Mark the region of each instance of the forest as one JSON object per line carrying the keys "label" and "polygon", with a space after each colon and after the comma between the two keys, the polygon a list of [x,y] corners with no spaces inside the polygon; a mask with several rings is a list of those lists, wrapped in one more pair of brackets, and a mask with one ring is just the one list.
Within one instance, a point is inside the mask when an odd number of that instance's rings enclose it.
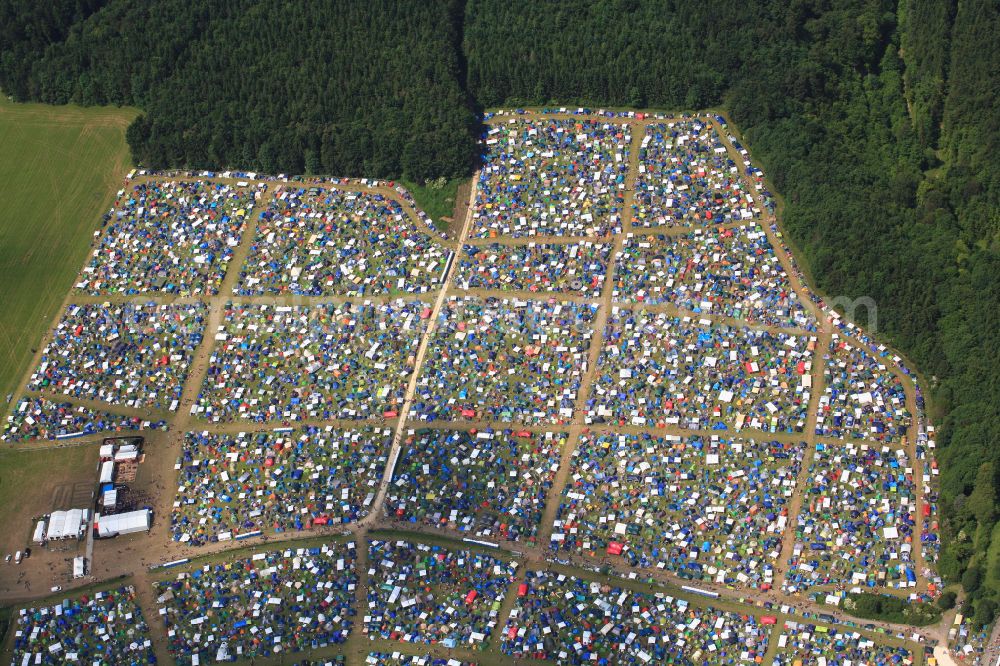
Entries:
{"label": "forest", "polygon": [[395,2],[391,0],[340,3],[303,0],[263,3],[240,0],[158,0],[154,2],[58,0],[52,4],[4,1],[0,6],[0,87],[16,99],[60,103],[135,105],[145,112],[129,130],[128,138],[136,162],[150,167],[183,166],[202,168],[232,165],[269,172],[363,174],[379,178],[411,173],[422,180],[470,172],[475,154],[476,119],[461,82],[459,4],[448,2]]}
{"label": "forest", "polygon": [[1000,59],[994,37],[1000,33],[1000,6],[990,0],[809,0],[738,2],[731,0],[538,0],[358,1],[136,0],[0,0],[0,88],[16,99],[60,103],[135,105],[144,111],[127,135],[136,161],[151,167],[239,167],[259,170],[405,178],[417,182],[470,175],[477,160],[478,113],[496,105],[572,104],[690,110],[713,107],[728,112],[783,199],[782,222],[820,291],[830,296],[872,297],[878,305],[878,334],[921,368],[933,418],[940,424],[942,575],[965,588],[965,611],[982,624],[996,616],[1000,597],[1000,175],[994,163],[1000,147]]}

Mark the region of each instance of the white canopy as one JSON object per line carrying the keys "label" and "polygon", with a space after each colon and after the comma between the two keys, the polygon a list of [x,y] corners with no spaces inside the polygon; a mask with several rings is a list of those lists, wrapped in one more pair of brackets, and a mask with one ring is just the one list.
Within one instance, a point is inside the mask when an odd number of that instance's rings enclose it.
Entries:
{"label": "white canopy", "polygon": [[142,510],[112,515],[102,515],[98,520],[97,528],[99,537],[108,537],[146,531],[151,527],[151,513],[147,508]]}

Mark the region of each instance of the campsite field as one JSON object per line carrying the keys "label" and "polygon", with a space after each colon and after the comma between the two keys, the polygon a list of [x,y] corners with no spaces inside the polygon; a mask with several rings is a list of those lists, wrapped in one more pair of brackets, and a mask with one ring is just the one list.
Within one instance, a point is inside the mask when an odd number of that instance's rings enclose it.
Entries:
{"label": "campsite field", "polygon": [[13,392],[44,332],[64,298],[89,251],[92,233],[100,225],[100,213],[111,201],[131,163],[124,131],[137,112],[133,109],[57,107],[35,104],[15,104],[0,96],[0,281],[4,294],[0,317],[0,398],[5,409],[7,395]]}
{"label": "campsite field", "polygon": [[[831,341],[841,336],[862,349],[876,346],[860,330],[847,330],[800,280],[751,165],[721,133],[714,118],[560,111],[488,115],[487,164],[471,184],[435,193],[463,199],[444,239],[403,190],[386,181],[138,171],[128,179],[99,241],[101,248],[133,248],[122,254],[98,252],[102,279],[127,289],[73,291],[49,321],[62,324],[38,364],[5,436],[17,449],[1,457],[0,499],[13,506],[6,553],[26,547],[32,518],[64,505],[95,507],[97,431],[137,428],[148,419],[139,476],[114,484],[154,516],[151,529],[86,545],[61,541],[41,545],[26,565],[0,565],[0,599],[19,604],[61,584],[73,599],[68,562],[86,547],[92,579],[131,575],[158,662],[224,662],[232,649],[267,666],[298,650],[311,660],[344,655],[347,664],[368,663],[367,651],[453,658],[467,663],[588,663],[595,652],[628,664],[678,657],[772,661],[784,620],[857,627],[837,605],[846,591],[810,599],[794,583],[839,552],[852,559],[878,590],[925,603],[935,598],[934,546],[893,542],[886,525],[908,535],[932,532],[929,471],[920,489],[907,461],[922,461],[930,443],[907,374],[891,372],[891,352],[878,352],[885,365],[844,364],[836,378],[853,401],[883,405],[882,393],[858,393],[863,385],[900,387],[891,397],[917,416],[895,430],[903,470],[884,482],[914,486],[905,503],[887,501],[881,477],[857,497],[827,489],[852,477],[820,455],[839,435],[819,429]],[[865,630],[880,646],[904,641],[912,664],[924,663],[910,626],[882,624]],[[798,538],[793,528],[818,510],[838,517],[855,539],[831,534]],[[887,585],[873,573],[865,548],[906,564],[904,585]],[[232,187],[253,189],[254,199],[239,206],[240,231],[213,242],[233,221],[221,198]],[[197,336],[174,335],[190,319],[177,312],[154,322],[144,315],[147,308],[197,308]],[[62,256],[66,272],[82,263],[92,228],[74,214],[81,256]],[[248,266],[279,287],[305,276],[295,289],[244,289]],[[259,638],[247,612],[298,632]],[[297,549],[349,541],[357,547],[343,559]],[[317,197],[394,202],[370,208],[317,206]],[[213,289],[174,288],[173,275],[213,278]],[[613,625],[641,634],[644,647],[618,648]],[[319,576],[327,597],[285,591]],[[631,284],[656,298],[619,299],[618,284]],[[651,126],[661,133],[661,151],[643,151]],[[327,434],[373,428],[378,441]],[[143,387],[171,392],[160,402],[140,400]],[[395,291],[433,271],[406,300]],[[639,207],[640,174],[648,174],[649,203]],[[592,599],[600,613],[582,616],[575,600]],[[152,584],[167,577],[179,582],[171,597]],[[676,241],[698,225],[696,250]],[[58,301],[63,286],[45,282],[41,292]],[[852,521],[861,506],[873,527],[863,530]],[[716,136],[709,149],[687,139],[707,133]],[[794,546],[811,554],[804,566],[792,557]],[[45,332],[41,322],[27,344],[37,347]],[[259,552],[286,553],[258,566]],[[690,636],[690,648],[672,638],[676,630]],[[301,199],[293,214],[277,203]],[[480,276],[462,287],[461,270]],[[657,270],[657,285],[640,281]]]}

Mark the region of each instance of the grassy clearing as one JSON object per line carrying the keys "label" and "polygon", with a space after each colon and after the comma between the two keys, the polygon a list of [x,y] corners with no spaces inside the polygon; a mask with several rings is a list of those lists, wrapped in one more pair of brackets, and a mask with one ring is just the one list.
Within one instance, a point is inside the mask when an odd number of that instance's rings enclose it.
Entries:
{"label": "grassy clearing", "polygon": [[92,444],[37,450],[0,450],[0,506],[6,507],[5,528],[0,534],[0,555],[14,552],[28,545],[33,527],[31,518],[51,511],[56,497],[65,499],[61,508],[70,508],[67,502],[72,496],[71,487],[77,483],[89,482],[96,485],[97,475],[98,445]]}
{"label": "grassy clearing", "polygon": [[408,180],[400,181],[412,194],[418,207],[429,215],[439,230],[446,230],[449,226],[448,221],[442,218],[453,218],[454,214],[458,189],[467,179],[454,179],[446,181],[442,179],[437,181],[428,181],[424,186]]}
{"label": "grassy clearing", "polygon": [[30,361],[32,355],[87,256],[93,232],[99,225],[101,212],[109,205],[131,163],[124,130],[138,112],[132,109],[57,107],[38,104],[15,104],[0,95],[0,285],[5,293],[0,315],[0,407],[6,407],[5,396],[15,390]]}

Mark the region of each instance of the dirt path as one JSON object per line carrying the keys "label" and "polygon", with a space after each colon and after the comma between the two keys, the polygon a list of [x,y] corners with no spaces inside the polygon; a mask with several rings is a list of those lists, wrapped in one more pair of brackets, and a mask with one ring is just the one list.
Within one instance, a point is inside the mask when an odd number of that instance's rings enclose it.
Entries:
{"label": "dirt path", "polygon": [[548,546],[554,529],[553,525],[572,466],[572,459],[584,430],[587,400],[598,372],[599,359],[603,348],[605,330],[612,305],[616,261],[621,251],[625,236],[631,229],[631,214],[639,163],[639,148],[644,131],[642,123],[631,123],[631,142],[628,155],[629,161],[625,184],[624,200],[619,209],[622,232],[614,237],[612,252],[609,257],[606,277],[594,319],[588,357],[573,412],[573,423],[570,427],[556,476],[547,497],[538,534],[538,544]]}
{"label": "dirt path", "polygon": [[787,519],[780,554],[774,565],[773,588],[778,591],[783,589],[788,568],[788,560],[792,553],[796,538],[796,527],[809,479],[809,468],[813,461],[816,448],[815,426],[818,416],[818,401],[823,392],[824,367],[821,352],[829,344],[830,334],[829,330],[822,330],[817,341],[812,370],[812,383],[805,435],[805,440],[807,444],[793,494],[788,506]]}
{"label": "dirt path", "polygon": [[158,663],[167,664],[174,663],[169,651],[167,629],[163,618],[157,611],[158,606],[151,579],[145,571],[136,576],[134,582],[137,593],[137,602],[142,610],[145,619],[150,628],[150,636]]}
{"label": "dirt path", "polygon": [[[453,260],[445,276],[428,320],[428,325],[419,344],[409,382],[405,391],[403,404],[400,410],[386,469],[368,517],[361,522],[362,527],[367,527],[381,516],[384,499],[399,454],[407,419],[411,408],[424,358],[439,321],[440,314],[446,299],[458,262]],[[473,176],[474,184],[470,191],[470,203],[467,216],[458,241],[459,247],[468,236],[472,221],[472,204],[476,192],[475,183],[479,176]]]}
{"label": "dirt path", "polygon": [[354,651],[360,652],[364,648],[364,643],[368,642],[361,626],[364,616],[368,611],[367,591],[369,587],[369,571],[370,565],[368,555],[367,541],[361,533],[356,540],[356,550],[355,563],[358,583],[355,592],[355,626],[344,646],[345,650],[349,652]]}

